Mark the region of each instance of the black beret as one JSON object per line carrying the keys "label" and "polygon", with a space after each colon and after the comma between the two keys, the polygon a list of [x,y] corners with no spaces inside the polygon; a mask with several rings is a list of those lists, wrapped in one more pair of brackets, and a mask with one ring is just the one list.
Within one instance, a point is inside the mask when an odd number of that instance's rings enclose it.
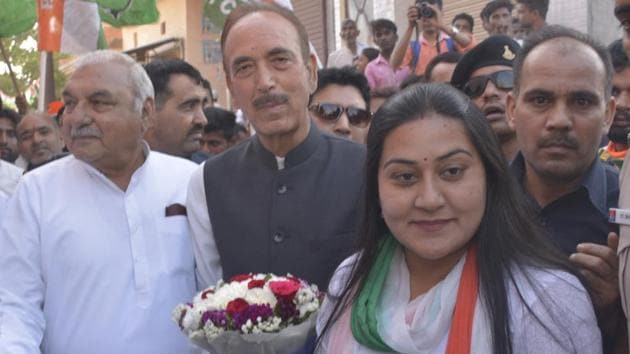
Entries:
{"label": "black beret", "polygon": [[504,35],[495,35],[488,38],[480,43],[464,55],[458,63],[452,75],[451,83],[454,87],[461,88],[469,80],[472,73],[478,69],[489,66],[496,65],[503,65],[512,67],[517,53],[520,49],[520,45],[516,41],[509,37]]}

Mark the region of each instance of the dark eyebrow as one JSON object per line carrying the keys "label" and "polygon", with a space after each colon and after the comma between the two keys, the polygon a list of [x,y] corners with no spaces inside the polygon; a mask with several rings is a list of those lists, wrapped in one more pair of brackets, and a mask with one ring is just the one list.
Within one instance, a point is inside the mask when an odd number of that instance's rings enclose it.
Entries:
{"label": "dark eyebrow", "polygon": [[571,92],[570,95],[571,98],[585,98],[598,102],[600,101],[600,96],[595,93],[591,91],[580,90],[580,91]]}
{"label": "dark eyebrow", "polygon": [[464,149],[460,148],[455,148],[457,149],[452,150],[445,154],[437,158],[438,161],[442,161],[447,159],[453,156],[461,153],[467,155],[472,158],[473,156],[471,153]]}
{"label": "dark eyebrow", "polygon": [[390,165],[393,164],[416,165],[415,164],[417,163],[413,160],[404,159],[398,158],[394,158],[396,159],[391,159],[386,162],[383,166],[383,168],[385,168]]}
{"label": "dark eyebrow", "polygon": [[113,96],[111,93],[111,92],[104,90],[98,90],[100,91],[93,92],[93,93],[89,95],[89,99],[93,99],[101,96],[109,98],[113,98]]}
{"label": "dark eyebrow", "polygon": [[245,62],[252,61],[252,58],[247,56],[241,56],[234,59],[231,65],[232,70],[233,69]]}
{"label": "dark eyebrow", "polygon": [[527,98],[534,96],[545,96],[550,97],[548,96],[553,96],[553,92],[549,91],[550,90],[538,89],[533,89],[524,93],[524,97]]}
{"label": "dark eyebrow", "polygon": [[180,104],[179,105],[180,107],[185,106],[189,104],[195,104],[202,103],[203,101],[203,99],[199,97],[192,97],[187,99]]}
{"label": "dark eyebrow", "polygon": [[290,56],[292,58],[296,57],[295,56],[293,52],[285,48],[281,47],[275,47],[269,51],[267,55],[268,57],[285,54]]}
{"label": "dark eyebrow", "polygon": [[[460,148],[456,148],[443,155],[439,156],[436,160],[441,161],[445,160],[455,155],[460,154],[464,154],[472,158],[474,156],[470,152],[464,149]],[[417,161],[413,160],[406,159],[400,158],[395,158],[387,161],[383,166],[384,168],[392,164],[417,165]]]}

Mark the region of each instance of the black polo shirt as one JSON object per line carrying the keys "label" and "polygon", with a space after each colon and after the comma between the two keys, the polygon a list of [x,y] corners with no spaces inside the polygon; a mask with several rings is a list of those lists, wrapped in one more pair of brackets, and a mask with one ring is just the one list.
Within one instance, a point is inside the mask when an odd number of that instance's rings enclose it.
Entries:
{"label": "black polo shirt", "polygon": [[[569,255],[576,252],[576,245],[587,242],[601,244],[607,244],[607,232],[614,231],[618,232],[618,227],[608,222],[608,209],[617,207],[619,192],[619,179],[618,172],[610,166],[603,163],[596,157],[593,163],[578,188],[541,208],[533,197],[525,190],[528,197],[538,211],[540,221],[547,231],[549,237],[565,254]],[[524,190],[523,180],[525,173],[525,163],[523,155],[519,152],[509,167]]]}

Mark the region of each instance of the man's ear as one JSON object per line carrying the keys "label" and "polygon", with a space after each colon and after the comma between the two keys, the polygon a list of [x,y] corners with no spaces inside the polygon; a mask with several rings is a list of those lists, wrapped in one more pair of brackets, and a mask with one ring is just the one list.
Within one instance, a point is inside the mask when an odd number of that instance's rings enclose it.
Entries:
{"label": "man's ear", "polygon": [[142,126],[142,132],[143,134],[151,128],[152,128],[154,124],[155,114],[155,101],[153,97],[149,97],[144,100],[141,114]]}
{"label": "man's ear", "polygon": [[516,100],[517,99],[514,95],[512,91],[508,93],[507,97],[506,108],[507,122],[510,127],[510,128],[515,129],[515,122],[516,118],[514,112],[515,114]]}
{"label": "man's ear", "polygon": [[309,88],[310,86],[309,94],[313,94],[317,88],[317,82],[318,78],[317,73],[318,68],[317,65],[317,59],[314,54],[310,53],[308,61],[306,64],[307,69],[309,72]]}
{"label": "man's ear", "polygon": [[602,129],[602,134],[606,135],[608,132],[614,120],[614,118],[616,111],[616,99],[612,96],[611,96],[606,104],[606,108],[605,113]]}

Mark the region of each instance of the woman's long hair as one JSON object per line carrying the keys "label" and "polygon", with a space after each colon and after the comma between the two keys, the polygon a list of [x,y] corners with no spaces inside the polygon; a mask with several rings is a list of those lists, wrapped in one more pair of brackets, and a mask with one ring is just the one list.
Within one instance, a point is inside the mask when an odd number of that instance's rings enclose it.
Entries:
{"label": "woman's long hair", "polygon": [[567,271],[581,279],[565,257],[551,245],[535,221],[537,217],[508,168],[495,134],[483,115],[468,99],[455,89],[445,84],[422,84],[409,87],[391,98],[377,111],[367,135],[366,184],[358,247],[360,256],[353,266],[348,281],[339,295],[331,294],[336,304],[318,339],[318,344],[346,308],[351,305],[358,295],[378,253],[379,240],[389,231],[381,215],[378,184],[378,170],[385,140],[391,131],[404,123],[436,114],[456,120],[462,123],[473,146],[477,149],[485,169],[487,186],[485,212],[474,237],[479,245],[477,258],[480,287],[480,296],[488,312],[494,353],[512,353],[509,318],[508,289],[511,282],[523,299],[515,280],[515,272],[519,271],[525,276],[528,284],[534,285],[535,281],[528,276],[524,266]]}

